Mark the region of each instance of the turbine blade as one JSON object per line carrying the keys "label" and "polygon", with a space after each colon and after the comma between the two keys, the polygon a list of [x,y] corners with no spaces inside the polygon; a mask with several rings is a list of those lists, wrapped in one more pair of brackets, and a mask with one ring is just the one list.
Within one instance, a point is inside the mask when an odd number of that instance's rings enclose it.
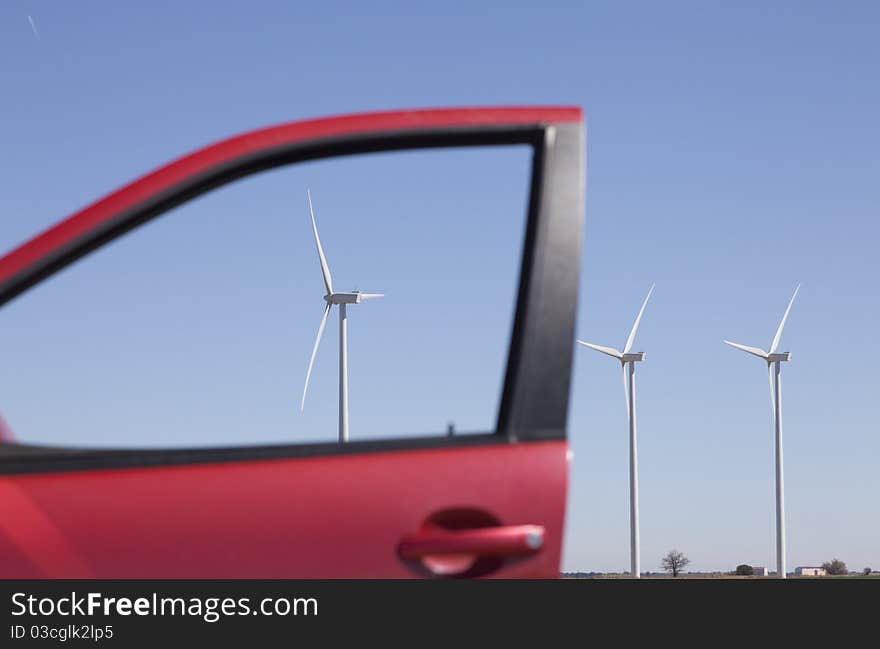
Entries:
{"label": "turbine blade", "polygon": [[733,347],[754,355],[766,360],[768,356],[768,354],[759,348],[747,346],[725,340],[723,342]]}
{"label": "turbine blade", "polygon": [[325,308],[314,344],[307,371],[301,405],[301,413],[304,409],[304,404],[309,383],[311,373],[317,350],[323,334],[331,307],[331,303],[328,303]]}
{"label": "turbine blade", "polygon": [[769,351],[771,353],[775,352],[779,343],[783,330],[785,324],[791,308],[800,288],[800,283],[796,288],[788,305],[771,344]]}
{"label": "turbine blade", "polygon": [[623,353],[625,354],[629,352],[632,346],[643,314],[649,299],[654,289],[654,285],[653,283],[645,299],[634,323],[628,338],[624,347]]}
{"label": "turbine blade", "polygon": [[358,296],[360,301],[371,299],[380,298],[384,297],[384,294],[379,294],[359,293]]}
{"label": "turbine blade", "polygon": [[324,283],[328,294],[333,294],[332,284],[332,280],[329,268],[322,247],[319,237],[311,200],[310,191],[307,189],[308,202],[315,240],[322,272]]}
{"label": "turbine blade", "polygon": [[774,372],[773,364],[768,363],[768,377],[770,393],[771,413],[771,417],[775,417],[775,394],[773,382],[773,370]]}
{"label": "turbine blade", "polygon": [[629,390],[627,372],[627,367],[626,363],[622,363],[623,370],[622,372],[624,393],[625,397],[627,416],[629,417],[630,413],[629,398]]}
{"label": "turbine blade", "polygon": [[618,359],[622,359],[623,354],[619,351],[613,348],[597,345],[579,340],[577,340],[577,343],[613,357]]}

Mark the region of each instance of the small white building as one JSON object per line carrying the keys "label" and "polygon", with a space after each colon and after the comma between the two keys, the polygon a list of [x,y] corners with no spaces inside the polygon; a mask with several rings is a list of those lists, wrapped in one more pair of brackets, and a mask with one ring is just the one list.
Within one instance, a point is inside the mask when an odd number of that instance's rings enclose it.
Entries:
{"label": "small white building", "polygon": [[753,576],[765,577],[769,575],[768,569],[763,566],[753,566]]}
{"label": "small white building", "polygon": [[809,566],[804,566],[800,567],[795,567],[795,576],[826,576],[826,571],[823,567]]}

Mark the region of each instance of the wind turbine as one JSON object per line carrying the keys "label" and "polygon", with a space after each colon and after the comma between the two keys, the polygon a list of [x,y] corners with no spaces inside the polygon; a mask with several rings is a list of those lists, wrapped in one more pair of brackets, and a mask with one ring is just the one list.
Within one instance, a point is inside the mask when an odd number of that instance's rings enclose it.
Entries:
{"label": "wind turbine", "polygon": [[347,320],[346,307],[350,304],[359,304],[367,299],[381,298],[385,294],[362,293],[358,291],[346,292],[334,292],[330,272],[319,237],[311,200],[310,192],[307,190],[309,208],[317,251],[326,292],[323,298],[326,303],[311,355],[307,371],[301,405],[301,413],[304,409],[304,405],[310,377],[317,350],[332,306],[339,305],[339,422],[338,426],[339,442],[344,443],[348,441],[348,389],[347,346]]}
{"label": "wind turbine", "polygon": [[631,572],[632,578],[640,578],[639,522],[638,505],[638,476],[634,370],[636,362],[642,362],[645,358],[645,352],[630,352],[643,314],[649,299],[654,289],[652,284],[629,334],[622,352],[616,349],[576,340],[580,344],[618,359],[621,363],[623,374],[623,381],[629,421],[629,458],[630,480]]}
{"label": "wind turbine", "polygon": [[780,322],[768,351],[757,348],[735,343],[725,340],[728,345],[759,357],[766,361],[767,365],[772,409],[774,413],[775,433],[776,502],[777,558],[777,578],[786,578],[784,502],[783,457],[781,406],[781,362],[788,362],[792,355],[788,352],[776,352],[778,347],[785,323],[800,287],[798,284]]}

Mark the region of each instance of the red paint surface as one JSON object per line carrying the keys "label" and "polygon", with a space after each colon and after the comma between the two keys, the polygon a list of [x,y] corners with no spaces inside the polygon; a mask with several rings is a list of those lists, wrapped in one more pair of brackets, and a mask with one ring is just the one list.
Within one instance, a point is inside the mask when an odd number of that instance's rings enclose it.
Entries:
{"label": "red paint surface", "polygon": [[219,464],[10,476],[0,477],[0,578],[309,578],[418,577],[397,555],[401,539],[416,532],[434,512],[459,507],[484,510],[503,525],[542,525],[545,531],[544,546],[532,556],[504,566],[489,576],[556,578],[559,572],[567,475],[566,442],[558,441]]}

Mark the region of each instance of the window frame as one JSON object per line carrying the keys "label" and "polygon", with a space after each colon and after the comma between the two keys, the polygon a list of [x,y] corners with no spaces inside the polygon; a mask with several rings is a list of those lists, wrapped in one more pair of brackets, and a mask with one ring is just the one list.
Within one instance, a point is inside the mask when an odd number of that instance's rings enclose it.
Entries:
{"label": "window frame", "polygon": [[408,449],[503,444],[566,438],[584,211],[584,126],[580,108],[536,107],[427,110],[361,114],[297,122],[246,133],[192,153],[154,171],[80,211],[0,258],[0,308],[22,293],[96,249],[177,206],[214,189],[262,171],[313,160],[390,151],[524,144],[532,147],[531,179],[516,304],[495,430],[489,433],[449,437],[441,432],[438,436],[320,443],[169,449],[88,449],[20,444],[0,444],[0,474],[254,460]]}

